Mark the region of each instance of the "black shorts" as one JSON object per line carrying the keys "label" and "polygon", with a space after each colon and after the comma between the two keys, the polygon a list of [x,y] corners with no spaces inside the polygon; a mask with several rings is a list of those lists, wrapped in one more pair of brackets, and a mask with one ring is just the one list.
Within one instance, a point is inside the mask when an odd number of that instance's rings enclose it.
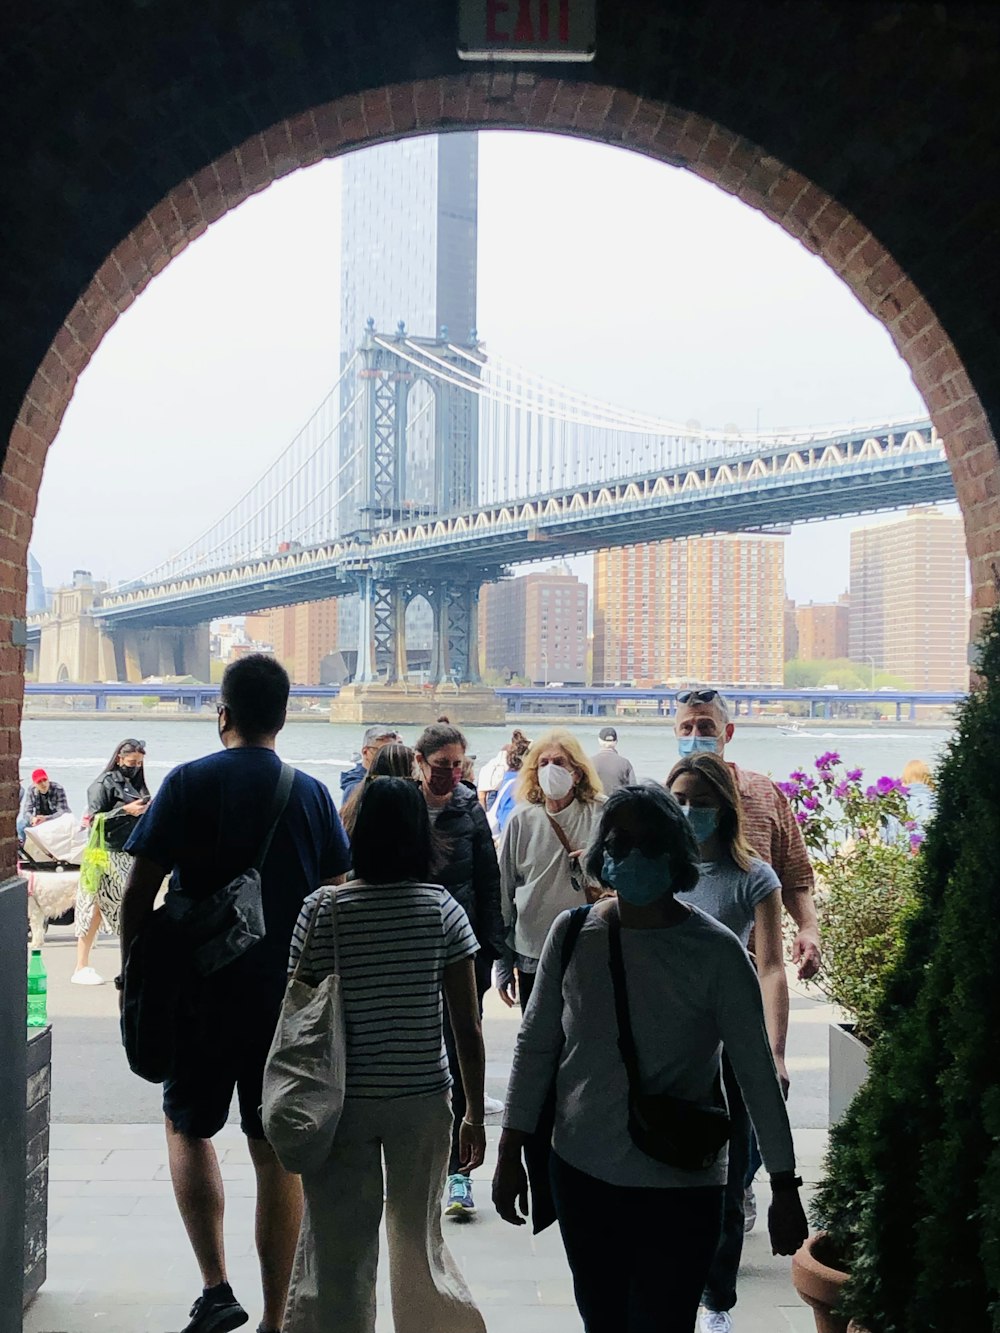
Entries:
{"label": "black shorts", "polygon": [[194,1138],[212,1138],[227,1122],[234,1092],[238,1095],[242,1133],[252,1140],[266,1139],[260,1115],[263,1072],[277,1020],[277,1010],[269,1010],[264,1013],[250,1009],[242,1017],[219,1023],[182,1047],[175,1076],[163,1084],[163,1111],[178,1132]]}

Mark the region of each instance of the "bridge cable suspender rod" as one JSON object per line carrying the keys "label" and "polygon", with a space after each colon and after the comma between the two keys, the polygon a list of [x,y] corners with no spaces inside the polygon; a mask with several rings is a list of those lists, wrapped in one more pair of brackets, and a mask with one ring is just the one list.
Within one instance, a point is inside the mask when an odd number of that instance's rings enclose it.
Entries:
{"label": "bridge cable suspender rod", "polygon": [[[288,445],[268,468],[247,490],[225,515],[186,546],[175,556],[132,582],[151,581],[163,571],[168,571],[168,575],[174,575],[186,568],[199,567],[191,561],[201,562],[224,548],[227,543],[250,526],[254,520],[274,506],[275,501],[317,456],[353,409],[361,395],[357,395],[330,429],[325,432],[293,474],[282,483],[278,489],[267,494],[262,503],[236,527],[229,529],[224,538],[218,536],[228,522],[239,516],[247,502],[269,482],[278,468],[283,464],[333,398],[358,359],[356,352],[345,365],[338,379]],[[213,541],[214,545],[204,549],[205,541]],[[191,558],[186,565],[181,563],[189,554]],[[352,461],[360,451],[360,445],[352,457]],[[323,489],[328,489],[329,481]]]}

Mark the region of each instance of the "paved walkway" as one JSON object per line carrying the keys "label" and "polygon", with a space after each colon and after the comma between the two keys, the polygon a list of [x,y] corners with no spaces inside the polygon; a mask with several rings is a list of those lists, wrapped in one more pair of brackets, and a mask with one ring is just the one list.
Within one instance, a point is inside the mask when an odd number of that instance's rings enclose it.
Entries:
{"label": "paved walkway", "polygon": [[[55,981],[50,1012],[58,1038],[54,1083],[65,1088],[54,1100],[66,1110],[77,1078],[85,1080],[98,1107],[102,1093],[109,1106],[97,1124],[62,1115],[52,1128],[48,1281],[25,1317],[24,1333],[178,1333],[199,1290],[198,1274],[173,1202],[161,1124],[116,1122],[114,1103],[122,1061],[120,1054],[94,1088],[94,1046],[78,1047],[79,1071],[67,1043],[58,1040],[62,1017],[89,1017],[88,1031],[105,1021],[112,1039],[114,994],[110,986],[84,992]],[[581,1324],[572,1300],[570,1278],[556,1227],[538,1238],[500,1222],[489,1202],[489,1183],[499,1130],[490,1128],[488,1164],[477,1175],[477,1219],[464,1224],[447,1224],[447,1237],[483,1311],[489,1333],[579,1333]],[[788,1058],[794,1088],[790,1105],[802,1173],[808,1183],[817,1179],[826,1138],[821,1109],[825,1099],[826,1007],[794,996]],[[736,1333],[811,1333],[812,1314],[798,1302],[789,1280],[789,1261],[771,1256],[765,1226],[767,1190],[758,1188],[761,1222],[747,1239],[735,1323]],[[231,1281],[251,1316],[251,1331],[260,1318],[259,1285],[252,1240],[254,1182],[246,1145],[236,1126],[230,1124],[217,1139],[229,1203],[226,1226]],[[502,1095],[518,1019],[490,997],[487,1004],[488,1092]],[[384,1280],[380,1287],[379,1333],[391,1331]],[[56,950],[49,972],[64,970]]]}

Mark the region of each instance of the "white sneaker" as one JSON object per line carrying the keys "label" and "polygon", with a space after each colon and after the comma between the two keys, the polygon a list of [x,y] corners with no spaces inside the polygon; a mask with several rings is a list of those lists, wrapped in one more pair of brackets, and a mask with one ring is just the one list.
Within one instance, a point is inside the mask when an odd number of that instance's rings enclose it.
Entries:
{"label": "white sneaker", "polygon": [[501,1114],[505,1108],[505,1102],[489,1096],[484,1096],[484,1111],[485,1115],[492,1115]]}
{"label": "white sneaker", "polygon": [[703,1307],[699,1319],[699,1333],[732,1333],[733,1327],[732,1320],[728,1312],[712,1311]]}
{"label": "white sneaker", "polygon": [[744,1197],[744,1230],[745,1234],[753,1230],[757,1217],[757,1205],[753,1187],[751,1186],[746,1189]]}
{"label": "white sneaker", "polygon": [[75,971],[71,978],[71,983],[86,986],[96,986],[105,984],[105,979],[91,966],[89,966]]}

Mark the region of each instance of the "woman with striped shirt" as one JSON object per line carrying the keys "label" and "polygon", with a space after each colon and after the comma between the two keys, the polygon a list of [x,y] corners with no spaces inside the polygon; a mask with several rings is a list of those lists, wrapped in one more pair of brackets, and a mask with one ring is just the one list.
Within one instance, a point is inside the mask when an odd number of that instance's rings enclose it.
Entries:
{"label": "woman with striped shirt", "polygon": [[454,1032],[467,1109],[460,1128],[461,1164],[470,1171],[484,1158],[484,1056],[473,961],[479,947],[463,908],[433,880],[434,845],[426,804],[416,782],[387,776],[367,785],[357,809],[351,854],[357,878],[335,891],[323,890],[306,899],[292,941],[290,969],[296,966],[311,924],[312,932],[299,977],[314,985],[334,971],[334,936],[338,939],[347,1049],[346,1100],[331,1154],[324,1166],[303,1176],[305,1207],[283,1333],[374,1333],[379,1224],[385,1201],[395,1333],[485,1333],[485,1326],[442,1236],[439,1201],[445,1182],[451,1138],[450,1075],[442,1037],[442,989]]}

